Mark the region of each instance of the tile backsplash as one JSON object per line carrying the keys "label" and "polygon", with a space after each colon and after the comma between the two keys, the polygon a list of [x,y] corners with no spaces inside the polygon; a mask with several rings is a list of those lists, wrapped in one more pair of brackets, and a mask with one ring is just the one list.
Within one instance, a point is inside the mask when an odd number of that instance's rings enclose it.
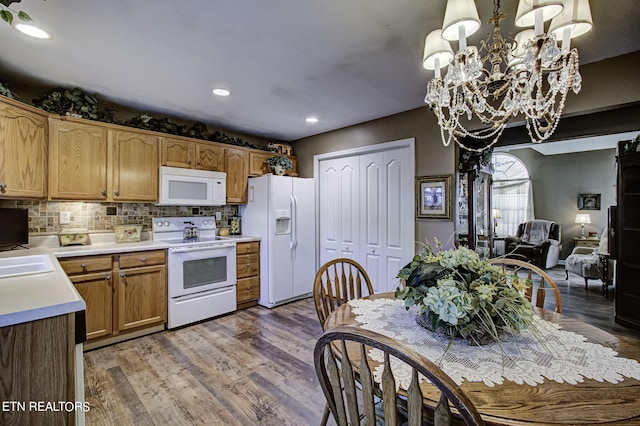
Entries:
{"label": "tile backsplash", "polygon": [[[0,207],[19,208],[27,208],[29,212],[29,235],[48,235],[57,234],[60,230],[70,228],[84,228],[91,232],[112,231],[113,225],[126,224],[140,224],[144,226],[143,231],[151,231],[152,219],[156,217],[179,216],[215,216],[215,212],[221,212],[222,219],[216,223],[218,227],[226,226],[230,217],[238,214],[238,206],[232,205],[217,207],[205,206],[197,207],[175,206],[158,206],[147,203],[113,203],[53,201],[9,200],[0,200]],[[70,211],[70,224],[60,225],[60,211]],[[107,215],[107,207],[115,208],[115,215]]]}

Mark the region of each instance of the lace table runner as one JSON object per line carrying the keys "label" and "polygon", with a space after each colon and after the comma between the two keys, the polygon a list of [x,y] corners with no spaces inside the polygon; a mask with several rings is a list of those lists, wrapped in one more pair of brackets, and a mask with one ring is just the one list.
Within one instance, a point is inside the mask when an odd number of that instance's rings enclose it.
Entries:
{"label": "lace table runner", "polygon": [[[640,380],[640,364],[636,360],[617,357],[617,352],[601,345],[588,342],[584,336],[568,331],[560,330],[560,326],[536,317],[531,328],[500,343],[481,346],[468,345],[463,339],[456,339],[448,351],[449,338],[427,330],[416,323],[417,306],[406,311],[403,300],[383,299],[361,299],[348,302],[362,328],[378,332],[394,339],[410,347],[437,364],[460,386],[464,380],[471,382],[482,382],[488,386],[500,385],[506,379],[519,384],[525,383],[533,386],[543,383],[545,379],[563,383],[577,384],[586,378],[613,383],[618,383],[626,377]],[[392,357],[392,369],[398,385],[405,389],[409,386],[411,377],[408,366]],[[368,355],[376,361],[383,362],[383,352],[373,348]],[[376,372],[376,380],[380,382],[381,366]]]}

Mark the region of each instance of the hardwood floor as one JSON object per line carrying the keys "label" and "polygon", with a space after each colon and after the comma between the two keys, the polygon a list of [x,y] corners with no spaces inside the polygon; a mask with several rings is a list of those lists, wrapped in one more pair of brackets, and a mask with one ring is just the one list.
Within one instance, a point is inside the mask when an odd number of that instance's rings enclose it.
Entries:
{"label": "hardwood floor", "polygon": [[173,331],[162,332],[85,353],[85,396],[92,409],[86,414],[87,425],[252,425],[308,425],[319,424],[324,404],[324,398],[313,368],[313,348],[321,332],[312,299],[306,299],[271,310],[257,307]]}
{"label": "hardwood floor", "polygon": [[[92,409],[86,414],[87,425],[319,425],[324,403],[324,397],[318,383],[312,363],[314,345],[321,333],[312,298],[271,309],[256,307],[173,331],[166,331],[91,351],[85,353],[85,395]],[[563,300],[563,313],[614,333],[640,337],[640,332],[614,324],[612,290],[608,300],[601,295],[601,283],[597,280],[590,280],[589,290],[584,290],[584,280],[572,275],[567,282],[562,266],[548,271],[560,289]]]}

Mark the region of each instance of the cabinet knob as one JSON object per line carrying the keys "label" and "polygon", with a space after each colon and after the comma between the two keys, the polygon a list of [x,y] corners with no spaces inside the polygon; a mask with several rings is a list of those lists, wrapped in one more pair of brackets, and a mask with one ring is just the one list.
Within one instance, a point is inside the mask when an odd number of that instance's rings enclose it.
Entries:
{"label": "cabinet knob", "polygon": [[123,272],[122,272],[118,275],[122,278],[125,278],[126,276],[127,275]]}
{"label": "cabinet knob", "polygon": [[111,275],[106,275],[105,278],[105,280],[110,281],[112,279]]}
{"label": "cabinet knob", "polygon": [[7,184],[6,183],[2,183],[1,185],[0,183],[0,192],[5,193],[6,191]]}
{"label": "cabinet knob", "polygon": [[140,260],[142,263],[146,263],[147,262],[147,258],[143,258],[145,257],[141,258]]}
{"label": "cabinet knob", "polygon": [[119,192],[117,189],[115,192],[114,190],[114,195],[117,196],[119,196]]}
{"label": "cabinet knob", "polygon": [[193,161],[189,160],[188,159],[187,164],[191,165],[193,163],[191,162]]}
{"label": "cabinet knob", "polygon": [[87,267],[86,263],[82,263],[80,266],[82,269],[86,269],[86,265]]}
{"label": "cabinet knob", "polygon": [[103,188],[100,192],[102,196],[106,196],[107,195],[107,191],[104,189]]}

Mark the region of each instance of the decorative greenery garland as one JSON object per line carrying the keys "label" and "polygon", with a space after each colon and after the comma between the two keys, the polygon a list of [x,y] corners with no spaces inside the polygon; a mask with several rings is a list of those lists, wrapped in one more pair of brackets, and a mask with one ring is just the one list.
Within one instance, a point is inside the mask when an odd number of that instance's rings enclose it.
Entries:
{"label": "decorative greenery garland", "polygon": [[[182,125],[167,117],[161,118],[155,118],[146,113],[123,122],[118,122],[114,117],[114,110],[110,105],[100,102],[96,95],[88,94],[79,88],[68,89],[62,87],[58,87],[33,100],[33,105],[47,112],[126,126],[175,135],[257,149],[261,148],[236,136],[231,136],[217,130],[209,132],[205,124],[201,122],[196,122],[190,125]],[[0,94],[12,99],[16,97],[7,84],[0,82]]]}

